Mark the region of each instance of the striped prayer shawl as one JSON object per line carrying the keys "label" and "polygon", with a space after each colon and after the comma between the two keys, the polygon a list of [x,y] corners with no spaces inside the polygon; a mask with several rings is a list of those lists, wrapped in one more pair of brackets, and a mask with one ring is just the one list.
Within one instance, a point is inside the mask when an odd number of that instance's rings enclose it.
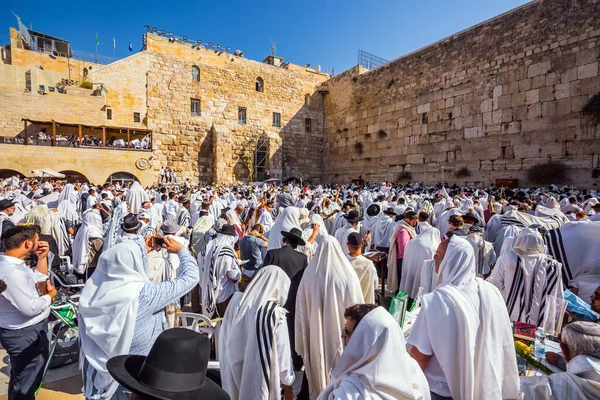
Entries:
{"label": "striped prayer shawl", "polygon": [[508,296],[506,301],[507,307],[511,320],[515,320],[537,325],[544,321],[546,302],[546,296],[557,296],[557,287],[562,293],[561,284],[559,279],[561,264],[551,257],[547,256],[542,256],[541,265],[536,271],[531,283],[530,298],[526,298],[525,282],[523,260],[521,256],[517,255],[517,261],[514,275]]}
{"label": "striped prayer shawl", "polygon": [[269,389],[270,383],[272,349],[275,342],[275,333],[277,322],[276,303],[272,301],[267,301],[260,307],[256,319],[256,333],[257,337],[261,368],[265,386]]}
{"label": "striped prayer shawl", "polygon": [[567,287],[569,283],[573,278],[573,274],[569,265],[565,249],[563,242],[563,238],[560,229],[554,229],[548,231],[544,238],[545,243],[548,249],[549,254],[562,264],[562,282],[564,287]]}
{"label": "striped prayer shawl", "polygon": [[218,290],[220,286],[220,282],[216,280],[218,274],[217,267],[217,261],[222,257],[230,257],[236,260],[237,256],[234,249],[224,244],[223,246],[216,248],[211,259],[209,271],[209,290],[207,290],[207,304],[204,305],[206,309],[207,315],[212,315],[216,309],[216,301],[218,294]]}
{"label": "striped prayer shawl", "polygon": [[529,214],[513,210],[505,214],[501,218],[501,225],[503,226],[512,225],[523,228],[527,228],[532,225],[537,224],[549,230],[558,228],[562,225],[569,222],[560,215],[556,215],[545,217],[534,216]]}

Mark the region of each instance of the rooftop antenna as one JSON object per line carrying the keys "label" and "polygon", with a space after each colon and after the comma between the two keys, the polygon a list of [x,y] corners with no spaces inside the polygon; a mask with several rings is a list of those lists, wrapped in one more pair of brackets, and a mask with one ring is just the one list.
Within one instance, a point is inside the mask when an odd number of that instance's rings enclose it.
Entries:
{"label": "rooftop antenna", "polygon": [[271,41],[271,55],[274,56],[275,56],[276,52],[276,46],[274,41]]}

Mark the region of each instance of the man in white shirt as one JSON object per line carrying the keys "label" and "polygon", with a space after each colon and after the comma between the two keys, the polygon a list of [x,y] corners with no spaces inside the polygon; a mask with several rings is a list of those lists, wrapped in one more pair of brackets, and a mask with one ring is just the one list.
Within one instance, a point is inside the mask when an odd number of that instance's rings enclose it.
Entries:
{"label": "man in white shirt", "polygon": [[[0,279],[5,283],[6,289],[0,295],[0,342],[9,355],[11,367],[8,395],[9,399],[17,399],[34,400],[36,391],[42,379],[44,368],[49,356],[49,345],[46,320],[50,312],[50,305],[57,293],[55,288],[47,280],[48,269],[47,256],[50,247],[47,242],[39,241],[39,226],[18,226],[8,230],[2,239],[6,249],[5,255],[0,255]],[[37,268],[35,272],[25,265],[25,259],[33,254],[37,254]],[[38,286],[40,292],[48,292],[43,295],[38,294]],[[41,282],[36,288],[36,281]]]}
{"label": "man in white shirt", "polygon": [[178,202],[177,201],[177,195],[173,192],[172,191],[169,195],[169,199],[165,204],[163,211],[163,214],[164,220],[173,219],[171,220],[176,220],[179,210],[180,206]]}

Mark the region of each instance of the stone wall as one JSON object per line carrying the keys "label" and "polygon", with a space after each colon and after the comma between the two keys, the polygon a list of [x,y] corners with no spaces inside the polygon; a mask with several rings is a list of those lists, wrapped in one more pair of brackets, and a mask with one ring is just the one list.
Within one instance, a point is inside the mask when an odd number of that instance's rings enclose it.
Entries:
{"label": "stone wall", "polygon": [[[323,120],[322,106],[306,101],[306,95],[313,96],[317,87],[329,77],[325,74],[290,70],[206,49],[192,49],[190,45],[170,41],[166,38],[148,34],[147,50],[151,58],[148,74],[148,128],[154,131],[155,154],[159,162],[154,167],[170,166],[183,178],[206,183],[244,181],[249,180],[253,162],[253,152],[260,137],[268,139],[270,159],[268,165],[271,177],[284,178],[301,175],[305,179],[320,180],[322,161],[321,157]],[[200,115],[191,115],[191,99],[200,100]],[[239,107],[246,107],[246,124],[238,121]],[[281,127],[273,126],[273,112],[281,114]],[[200,69],[200,82],[191,79],[194,65]],[[255,90],[257,77],[263,78],[264,88],[262,92]],[[305,118],[311,118],[311,133],[305,133]],[[297,164],[286,162],[294,159],[311,161]]]}
{"label": "stone wall", "polygon": [[[346,182],[362,175],[366,180],[415,181],[434,183],[444,180],[452,182],[488,184],[499,178],[514,178],[527,185],[526,172],[531,166],[547,162],[563,162],[571,167],[568,182],[554,182],[589,186],[598,182],[591,175],[592,169],[597,168],[600,151],[600,127],[589,126],[580,116],[581,107],[594,94],[600,92],[598,65],[600,50],[600,2],[596,0],[537,0],[368,72],[357,67],[329,80],[325,106],[325,182]],[[457,178],[454,172],[465,167],[471,172],[469,177]]]}

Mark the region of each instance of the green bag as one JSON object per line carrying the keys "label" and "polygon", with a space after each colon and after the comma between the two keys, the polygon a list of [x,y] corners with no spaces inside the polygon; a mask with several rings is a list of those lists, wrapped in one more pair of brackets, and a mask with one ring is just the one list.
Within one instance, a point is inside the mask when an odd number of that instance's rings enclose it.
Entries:
{"label": "green bag", "polygon": [[400,291],[392,300],[389,308],[389,312],[402,328],[404,324],[408,303],[410,296],[406,292]]}

